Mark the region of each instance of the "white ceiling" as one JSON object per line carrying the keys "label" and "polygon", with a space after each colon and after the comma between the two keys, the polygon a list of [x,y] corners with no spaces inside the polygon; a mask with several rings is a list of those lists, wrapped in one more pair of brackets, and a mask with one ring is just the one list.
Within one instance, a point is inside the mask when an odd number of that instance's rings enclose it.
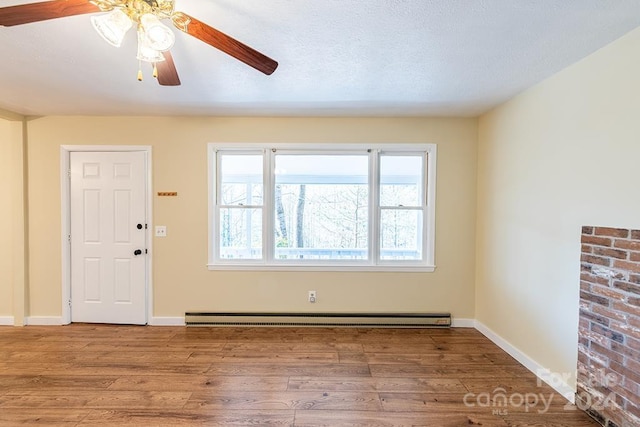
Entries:
{"label": "white ceiling", "polygon": [[[121,48],[114,48],[102,40],[93,29],[88,14],[13,27],[0,27],[0,108],[26,115],[307,115],[362,116],[434,115],[473,116],[483,112],[584,57],[640,25],[640,0],[176,0],[176,7],[279,61],[280,66],[271,77],[264,75],[196,39],[177,31],[173,55],[183,86],[162,88],[152,79],[150,66],[143,67],[145,82],[138,83],[135,32],[131,30]],[[26,3],[34,0],[0,0],[0,7]]]}

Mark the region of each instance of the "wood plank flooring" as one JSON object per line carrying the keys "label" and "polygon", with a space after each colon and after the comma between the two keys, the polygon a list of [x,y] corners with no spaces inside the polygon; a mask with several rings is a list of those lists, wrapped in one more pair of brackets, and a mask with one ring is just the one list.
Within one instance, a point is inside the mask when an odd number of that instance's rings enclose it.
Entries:
{"label": "wood plank flooring", "polygon": [[[448,427],[467,426],[552,426],[583,427],[599,425],[546,385],[538,386],[535,376],[474,329],[257,328],[223,328],[145,327],[74,324],[60,327],[0,327],[0,426],[28,425],[61,426],[424,426]],[[504,393],[511,403],[501,407],[490,399]]]}

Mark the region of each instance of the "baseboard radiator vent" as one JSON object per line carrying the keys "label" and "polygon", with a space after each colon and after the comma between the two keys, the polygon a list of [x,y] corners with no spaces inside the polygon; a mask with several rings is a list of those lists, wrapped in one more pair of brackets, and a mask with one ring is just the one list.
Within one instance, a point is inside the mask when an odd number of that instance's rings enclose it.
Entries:
{"label": "baseboard radiator vent", "polygon": [[258,313],[201,312],[185,312],[185,322],[187,326],[212,326],[227,327],[250,326],[281,327],[314,327],[368,327],[409,328],[446,328],[451,326],[451,315],[447,313],[427,313],[421,314],[393,313]]}

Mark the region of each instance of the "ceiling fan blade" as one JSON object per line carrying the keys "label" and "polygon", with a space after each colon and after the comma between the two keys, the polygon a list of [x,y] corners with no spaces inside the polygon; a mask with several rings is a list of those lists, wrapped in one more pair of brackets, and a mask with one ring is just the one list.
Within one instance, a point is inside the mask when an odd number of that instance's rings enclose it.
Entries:
{"label": "ceiling fan blade", "polygon": [[58,18],[89,13],[100,12],[102,9],[86,0],[56,0],[42,2],[11,6],[0,8],[0,26],[12,26]]}
{"label": "ceiling fan blade", "polygon": [[179,18],[174,20],[175,26],[182,31],[226,53],[265,74],[269,75],[273,73],[278,66],[278,62],[268,57],[248,46],[231,37],[192,17],[180,12],[176,14]]}
{"label": "ceiling fan blade", "polygon": [[158,83],[163,86],[177,86],[181,85],[180,79],[177,72],[171,53],[168,51],[162,53],[166,61],[163,61],[156,63],[158,74]]}

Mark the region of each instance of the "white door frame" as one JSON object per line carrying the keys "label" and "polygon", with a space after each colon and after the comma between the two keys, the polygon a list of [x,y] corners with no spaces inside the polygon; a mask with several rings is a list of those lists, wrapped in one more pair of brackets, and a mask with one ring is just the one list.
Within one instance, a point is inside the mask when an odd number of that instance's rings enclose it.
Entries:
{"label": "white door frame", "polygon": [[148,253],[146,260],[146,281],[145,285],[146,301],[146,312],[144,316],[148,325],[153,315],[152,256],[152,225],[151,221],[152,216],[152,176],[151,163],[152,146],[73,145],[62,145],[60,149],[61,210],[62,271],[62,324],[71,324],[71,245],[69,237],[71,229],[70,190],[70,152],[144,152],[146,163],[146,203],[147,217],[145,222],[149,225],[145,242]]}

